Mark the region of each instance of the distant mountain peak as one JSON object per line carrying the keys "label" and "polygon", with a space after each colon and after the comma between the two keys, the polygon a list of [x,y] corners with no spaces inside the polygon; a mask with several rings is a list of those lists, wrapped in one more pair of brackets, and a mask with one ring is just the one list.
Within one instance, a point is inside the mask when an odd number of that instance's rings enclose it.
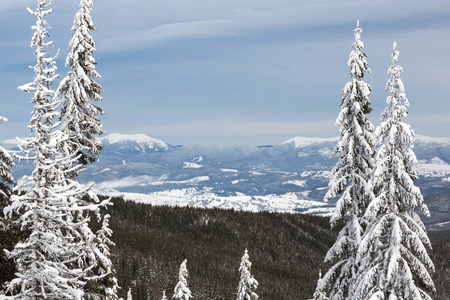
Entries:
{"label": "distant mountain peak", "polygon": [[292,138],[282,143],[283,144],[287,144],[294,143],[294,147],[297,148],[301,148],[313,145],[314,144],[325,143],[330,142],[335,143],[339,141],[339,137],[324,138],[310,137],[302,137],[298,136],[293,138]]}
{"label": "distant mountain peak", "polygon": [[450,145],[450,138],[440,137],[433,137],[416,134],[414,140],[415,143],[430,144],[435,144]]}
{"label": "distant mountain peak", "polygon": [[104,143],[110,144],[123,143],[136,143],[139,148],[143,150],[147,149],[158,150],[158,149],[165,150],[169,150],[169,145],[162,141],[148,136],[144,134],[127,134],[113,133],[99,139]]}

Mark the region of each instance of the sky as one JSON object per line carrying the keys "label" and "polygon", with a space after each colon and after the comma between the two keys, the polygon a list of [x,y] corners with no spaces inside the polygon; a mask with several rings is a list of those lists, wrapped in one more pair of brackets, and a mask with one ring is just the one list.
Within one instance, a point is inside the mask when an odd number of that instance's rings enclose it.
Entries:
{"label": "sky", "polygon": [[[210,144],[239,144],[260,145],[277,144],[295,136],[316,137],[333,137],[339,134],[334,122],[338,114],[342,88],[350,79],[347,62],[354,36],[353,31],[359,19],[368,62],[373,74],[365,76],[365,81],[372,86],[372,112],[369,116],[374,125],[378,125],[388,95],[384,90],[388,76],[386,72],[391,63],[392,43],[397,42],[400,53],[399,64],[405,69],[402,78],[410,104],[408,121],[417,134],[450,138],[450,2],[446,0],[370,0],[336,1],[317,0],[94,0],[92,18],[98,30],[91,33],[96,43],[97,70],[103,78],[98,81],[103,87],[103,99],[99,104],[106,113],[100,117],[105,133],[143,133],[173,145]],[[35,64],[34,50],[29,47],[35,18],[25,8],[35,9],[37,0],[0,0],[0,114],[10,120],[0,126],[0,140],[30,136],[28,127],[32,107],[30,94],[18,91],[17,87],[33,80],[34,72],[27,67]],[[57,59],[58,73],[62,79],[68,71],[64,64],[74,16],[78,9],[79,0],[53,0],[53,11],[46,19],[51,26],[50,39],[61,52]]]}

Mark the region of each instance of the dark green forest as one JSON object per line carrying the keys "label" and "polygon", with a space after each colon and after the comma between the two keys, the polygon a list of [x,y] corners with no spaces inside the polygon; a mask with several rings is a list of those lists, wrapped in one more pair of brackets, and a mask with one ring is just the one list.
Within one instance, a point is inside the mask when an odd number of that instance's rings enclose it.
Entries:
{"label": "dark green forest", "polygon": [[[116,243],[113,259],[119,283],[122,288],[120,295],[124,298],[130,286],[135,299],[161,299],[163,289],[170,298],[178,279],[179,266],[184,259],[188,260],[187,265],[190,273],[188,282],[195,299],[234,299],[239,279],[238,269],[244,250],[248,249],[252,266],[252,273],[259,282],[257,292],[261,299],[307,299],[312,297],[317,281],[319,268],[325,271],[329,268],[322,263],[326,253],[336,238],[337,230],[330,230],[328,218],[308,215],[272,213],[266,212],[254,213],[230,210],[169,207],[159,207],[131,202],[117,198],[113,199],[114,206],[107,208],[111,218],[111,228],[114,232],[113,239]],[[430,254],[436,266],[434,281],[439,292],[433,295],[434,300],[450,300],[450,241],[443,241],[449,235],[433,232],[429,234],[442,239],[432,241],[434,250]]]}
{"label": "dark green forest", "polygon": [[[261,299],[280,300],[294,299],[299,300],[310,298],[314,291],[320,269],[326,272],[329,267],[322,263],[326,253],[336,238],[338,230],[330,230],[328,218],[298,214],[287,214],[263,212],[255,213],[230,210],[151,206],[114,198],[112,206],[105,212],[111,215],[110,226],[114,233],[112,239],[116,244],[112,258],[121,289],[120,296],[126,298],[126,293],[131,286],[133,299],[160,299],[164,289],[169,299],[178,280],[179,266],[184,259],[188,260],[187,265],[190,272],[188,282],[195,299],[235,299],[239,277],[238,269],[244,250],[248,249],[252,266],[252,273],[259,282],[257,293]],[[431,297],[436,300],[450,300],[450,231],[433,231],[429,234],[432,238],[433,250],[430,254],[436,268],[433,278],[438,292]],[[13,263],[0,260],[0,283],[12,278]],[[0,231],[0,240],[8,249],[13,243],[11,237]],[[100,225],[92,222],[94,233]]]}

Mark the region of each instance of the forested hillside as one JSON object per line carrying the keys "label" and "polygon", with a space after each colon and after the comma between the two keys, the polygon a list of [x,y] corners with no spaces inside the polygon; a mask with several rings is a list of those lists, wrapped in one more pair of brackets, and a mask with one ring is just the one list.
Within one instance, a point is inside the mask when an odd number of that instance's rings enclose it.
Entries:
{"label": "forested hillside", "polygon": [[[322,262],[326,252],[335,240],[337,231],[330,231],[327,218],[300,214],[254,213],[229,210],[163,207],[157,207],[129,202],[114,198],[114,205],[108,209],[111,216],[111,228],[114,232],[113,239],[116,243],[113,253],[113,260],[121,289],[120,295],[124,298],[130,286],[132,290],[133,299],[161,299],[163,289],[170,298],[178,279],[178,272],[181,262],[186,259],[189,272],[188,282],[195,299],[235,299],[239,277],[238,271],[240,260],[246,247],[249,252],[253,275],[259,282],[257,293],[261,299],[307,299],[311,297],[317,282],[319,268],[326,269]],[[431,256],[436,266],[436,272],[433,277],[438,293],[434,295],[433,300],[450,299],[450,241],[433,240],[434,251]]]}

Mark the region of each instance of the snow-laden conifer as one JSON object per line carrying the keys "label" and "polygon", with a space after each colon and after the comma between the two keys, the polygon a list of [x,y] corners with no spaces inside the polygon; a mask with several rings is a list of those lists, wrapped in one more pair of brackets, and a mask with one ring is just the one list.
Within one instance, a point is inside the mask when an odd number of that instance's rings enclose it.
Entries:
{"label": "snow-laden conifer", "polygon": [[[1,211],[0,212],[0,216],[2,215],[2,211],[7,202],[8,202],[11,195],[11,187],[15,182],[13,177],[11,168],[14,164],[10,155],[4,148],[0,146],[0,207]],[[8,120],[4,117],[0,116],[0,124]],[[1,218],[0,220],[0,230],[2,227]]]}
{"label": "snow-laden conifer", "polygon": [[129,288],[127,294],[127,300],[132,300],[132,297],[131,288]]}
{"label": "snow-laden conifer", "polygon": [[434,291],[434,284],[428,271],[434,271],[434,266],[427,253],[426,247],[432,249],[424,225],[414,210],[417,206],[429,217],[429,212],[422,196],[419,188],[415,186],[413,181],[418,179],[415,169],[417,162],[415,155],[412,149],[414,133],[410,126],[402,121],[407,115],[407,107],[409,103],[406,97],[404,86],[400,77],[403,69],[397,64],[399,53],[395,42],[392,57],[392,64],[387,71],[391,78],[387,81],[386,90],[390,93],[386,100],[387,107],[382,114],[381,123],[377,128],[376,133],[378,147],[374,172],[370,185],[373,189],[372,199],[364,215],[364,220],[369,223],[358,251],[357,261],[360,265],[360,270],[353,288],[354,292],[354,299],[402,299],[406,300],[419,299],[431,299],[427,291]]}
{"label": "snow-laden conifer", "polygon": [[[10,249],[13,245],[14,236],[18,234],[17,228],[13,226],[9,220],[4,217],[3,209],[10,204],[11,188],[15,182],[13,178],[11,168],[14,164],[10,155],[4,148],[0,146],[0,230],[1,234],[0,243],[0,273],[3,274],[8,273],[12,265],[12,261],[9,261],[3,249]],[[0,115],[0,124],[8,120]],[[4,283],[0,282],[0,286]]]}
{"label": "snow-laden conifer", "polygon": [[[24,241],[17,243],[9,255],[16,263],[17,270],[16,278],[7,284],[7,293],[10,299],[81,299],[83,294],[82,288],[83,282],[79,281],[80,270],[68,268],[67,263],[77,257],[81,246],[73,243],[73,234],[77,225],[72,222],[69,206],[71,187],[61,186],[61,173],[58,168],[58,163],[55,159],[56,155],[55,141],[64,137],[59,132],[51,133],[55,126],[53,120],[56,113],[55,108],[56,104],[52,100],[53,95],[52,82],[57,78],[54,57],[48,56],[52,46],[52,42],[47,42],[49,24],[43,18],[51,12],[49,8],[51,0],[38,0],[37,8],[34,12],[28,8],[29,12],[37,17],[36,24],[31,27],[34,31],[31,46],[36,48],[35,53],[37,62],[34,68],[35,76],[34,81],[18,88],[26,92],[34,92],[32,102],[34,106],[29,127],[36,136],[20,141],[20,147],[25,151],[25,156],[18,158],[33,159],[35,168],[31,176],[24,176],[16,187],[18,194],[11,197],[11,204],[4,210],[7,217],[19,216],[16,221],[20,224],[22,231],[28,233]],[[20,191],[23,186],[31,186],[23,195]]]}
{"label": "snow-laden conifer", "polygon": [[[98,115],[103,114],[103,110],[91,102],[101,100],[102,87],[94,80],[101,78],[95,68],[96,62],[92,55],[96,52],[94,40],[88,31],[96,30],[93,23],[90,13],[91,13],[93,4],[92,0],[80,0],[79,10],[76,14],[73,22],[72,31],[73,36],[69,44],[69,53],[66,60],[66,64],[69,68],[67,75],[62,80],[55,94],[57,98],[62,96],[62,100],[60,118],[62,121],[61,130],[69,137],[64,145],[62,145],[63,150],[70,155],[76,152],[77,162],[83,164],[95,161],[97,156],[102,148],[102,144],[96,136],[103,134],[100,121]],[[77,167],[72,171],[77,175]]]}
{"label": "snow-laden conifer", "polygon": [[5,215],[19,225],[24,234],[23,240],[17,243],[8,256],[15,261],[17,270],[16,276],[7,286],[8,299],[81,299],[83,295],[84,278],[87,269],[79,268],[77,261],[84,258],[84,250],[87,245],[80,229],[86,228],[88,220],[87,211],[97,211],[99,206],[93,205],[81,206],[79,199],[84,196],[96,198],[89,186],[85,186],[67,177],[68,172],[66,166],[71,164],[73,156],[61,155],[57,146],[65,142],[68,138],[66,134],[57,129],[58,123],[54,123],[59,102],[55,100],[52,84],[57,77],[54,57],[48,55],[52,48],[52,42],[46,42],[49,26],[44,17],[50,13],[51,0],[37,0],[37,10],[27,10],[37,18],[36,24],[31,27],[34,31],[31,46],[36,48],[35,53],[37,62],[34,68],[35,76],[34,81],[18,88],[26,92],[33,92],[32,102],[34,106],[29,127],[35,136],[20,141],[19,145],[25,155],[17,155],[18,159],[33,160],[35,168],[30,176],[24,176],[15,187],[17,194],[11,197],[11,204],[4,209]]}
{"label": "snow-laden conifer", "polygon": [[371,73],[366,59],[366,55],[363,51],[364,43],[360,40],[362,29],[358,26],[354,31],[354,40],[348,62],[351,81],[345,84],[341,97],[341,110],[335,124],[340,126],[340,139],[333,152],[339,155],[339,159],[332,172],[332,176],[324,200],[328,201],[340,195],[337,202],[335,211],[330,221],[332,227],[336,226],[339,221],[344,220],[346,224],[340,232],[336,241],[327,253],[325,261],[334,263],[319,283],[317,293],[329,293],[329,298],[334,300],[349,299],[349,285],[356,272],[355,258],[363,230],[359,220],[367,205],[366,186],[373,167],[374,146],[373,135],[374,127],[365,114],[371,113],[370,101],[371,87],[363,79],[366,72]]}
{"label": "snow-laden conifer", "polygon": [[190,289],[189,290],[187,282],[188,276],[188,272],[186,264],[187,264],[187,260],[184,260],[180,266],[179,275],[179,280],[174,290],[174,292],[173,299],[178,300],[188,300],[192,297]]}
{"label": "snow-laden conifer", "polygon": [[[11,187],[15,182],[14,178],[13,178],[11,169],[14,165],[12,158],[9,154],[4,148],[0,146],[0,230],[6,230],[6,222],[3,216],[3,208],[8,205],[10,199],[11,193]],[[0,116],[0,124],[8,121],[5,117]],[[0,253],[0,257],[4,255],[3,253]]]}
{"label": "snow-laden conifer", "polygon": [[238,287],[237,296],[237,300],[255,300],[259,298],[255,291],[258,286],[258,281],[252,276],[251,271],[251,266],[252,264],[249,259],[248,251],[246,248],[244,254],[241,260],[239,271],[240,273],[240,279]]}
{"label": "snow-laden conifer", "polygon": [[116,246],[110,239],[112,231],[109,227],[110,214],[106,214],[103,218],[102,226],[100,230],[97,231],[90,249],[93,253],[91,264],[92,270],[91,268],[87,274],[87,278],[88,280],[85,299],[90,299],[94,300],[99,299],[115,300],[119,299],[117,294],[119,288],[114,269],[110,258],[111,254],[111,247]]}
{"label": "snow-laden conifer", "polygon": [[[92,0],[80,0],[79,9],[74,18],[72,29],[73,36],[69,44],[69,53],[66,60],[66,64],[69,68],[68,74],[61,82],[55,94],[56,99],[61,96],[61,109],[59,117],[61,124],[60,129],[67,138],[58,143],[59,155],[67,158],[67,164],[62,167],[68,182],[75,181],[84,164],[95,161],[102,147],[101,143],[95,136],[102,134],[101,123],[97,116],[104,112],[91,102],[101,100],[101,86],[94,80],[101,78],[95,69],[96,63],[92,55],[96,52],[94,41],[88,31],[96,30],[90,15],[93,4]],[[109,215],[102,224],[101,236],[95,236],[85,222],[84,226],[79,227],[79,233],[80,241],[86,245],[80,258],[77,262],[79,267],[87,271],[83,280],[87,282],[85,289],[85,298],[90,300],[103,299],[117,299],[117,292],[118,286],[111,263],[109,248],[112,244],[109,238],[111,231],[107,228]],[[88,200],[84,197],[78,197],[78,206],[94,208],[99,218],[99,203],[95,197]],[[75,219],[81,221],[88,218],[87,211],[79,211],[74,214]]]}
{"label": "snow-laden conifer", "polygon": [[164,289],[163,294],[161,300],[167,300],[167,297]]}
{"label": "snow-laden conifer", "polygon": [[320,270],[319,273],[319,277],[316,289],[313,295],[313,298],[309,300],[328,300],[328,298],[324,292],[323,291],[324,287],[322,285],[322,274]]}

